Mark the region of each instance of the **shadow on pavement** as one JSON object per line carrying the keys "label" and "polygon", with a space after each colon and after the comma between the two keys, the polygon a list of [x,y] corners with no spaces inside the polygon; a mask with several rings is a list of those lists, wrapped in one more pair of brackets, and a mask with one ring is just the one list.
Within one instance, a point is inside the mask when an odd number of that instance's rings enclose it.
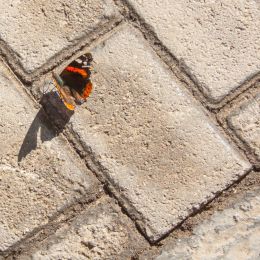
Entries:
{"label": "shadow on pavement", "polygon": [[74,112],[67,109],[56,93],[57,92],[50,92],[43,95],[40,101],[40,103],[42,106],[40,110],[39,110],[30,126],[26,135],[24,139],[18,155],[18,163],[29,154],[29,153],[37,148],[37,139],[41,138],[40,139],[42,143],[51,140],[62,132],[69,121]]}

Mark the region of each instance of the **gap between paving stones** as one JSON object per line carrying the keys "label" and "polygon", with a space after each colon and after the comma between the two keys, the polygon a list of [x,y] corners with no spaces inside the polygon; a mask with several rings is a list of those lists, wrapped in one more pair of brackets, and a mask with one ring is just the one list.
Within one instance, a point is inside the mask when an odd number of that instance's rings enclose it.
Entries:
{"label": "gap between paving stones", "polygon": [[0,38],[0,55],[12,70],[16,74],[23,84],[27,85],[27,86],[31,84],[63,62],[65,60],[69,58],[84,48],[85,48],[98,39],[116,27],[122,22],[122,18],[114,18],[108,22],[104,25],[92,32],[87,36],[78,39],[77,44],[70,46],[66,47],[56,54],[51,58],[44,64],[33,72],[31,73],[26,73],[18,59],[16,53],[4,42]]}
{"label": "gap between paving stones", "polygon": [[150,44],[157,54],[168,66],[179,80],[184,83],[185,87],[189,90],[196,99],[199,100],[202,105],[212,113],[216,113],[220,110],[226,105],[230,102],[238,97],[242,93],[250,89],[256,82],[260,80],[260,72],[244,80],[244,81],[239,87],[235,89],[230,91],[228,95],[221,100],[217,102],[207,97],[202,88],[198,82],[195,75],[190,73],[188,68],[182,60],[178,60],[175,56],[162,42],[155,33],[152,28],[135,10],[127,0],[113,0],[118,7],[121,13],[133,26],[137,28],[143,33],[144,37]]}
{"label": "gap between paving stones", "polygon": [[[230,129],[232,129],[237,137],[238,138],[246,145],[248,151],[251,153],[255,155],[257,161],[259,161],[260,159],[259,144],[260,146],[259,142],[257,144],[257,140],[259,141],[260,137],[257,133],[259,118],[259,114],[258,112],[260,100],[260,93],[259,93],[253,97],[252,100],[248,100],[248,102],[243,103],[238,109],[229,114],[226,121]],[[242,124],[246,121],[244,120],[252,120],[251,123],[249,121],[249,125],[253,124],[255,125],[249,129],[252,131],[248,134],[246,134],[246,128],[248,128]]]}
{"label": "gap between paving stones", "polygon": [[226,96],[218,105],[218,107],[213,111],[216,113],[220,112],[222,110],[231,103],[235,102],[241,95],[245,95],[247,92],[252,90],[253,88],[254,90],[255,85],[259,84],[260,80],[260,73],[257,73],[257,74],[248,79],[245,80],[243,84],[240,85],[237,89],[230,91],[229,95]]}
{"label": "gap between paving stones", "polygon": [[240,136],[236,134],[235,129],[233,129],[229,126],[228,122],[228,118],[233,112],[238,111],[243,104],[249,102],[250,100],[254,100],[255,96],[259,95],[260,87],[260,81],[258,81],[246,92],[242,93],[233,100],[227,104],[217,113],[216,118],[216,119],[226,133],[229,137],[237,146],[242,152],[244,152],[248,159],[254,166],[255,170],[260,170],[260,164],[258,158],[254,155],[252,150],[246,142]]}

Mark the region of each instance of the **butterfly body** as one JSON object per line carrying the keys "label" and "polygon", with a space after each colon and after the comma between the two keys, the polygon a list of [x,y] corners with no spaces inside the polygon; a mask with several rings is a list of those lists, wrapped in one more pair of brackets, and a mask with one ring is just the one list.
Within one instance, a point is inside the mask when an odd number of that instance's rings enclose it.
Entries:
{"label": "butterfly body", "polygon": [[65,106],[70,110],[75,110],[76,105],[80,105],[86,101],[92,90],[92,83],[90,79],[91,73],[91,68],[90,70],[92,60],[93,60],[91,55],[92,54],[88,53],[81,56],[72,62],[62,71],[60,75],[54,72],[53,73],[54,82],[58,93]]}

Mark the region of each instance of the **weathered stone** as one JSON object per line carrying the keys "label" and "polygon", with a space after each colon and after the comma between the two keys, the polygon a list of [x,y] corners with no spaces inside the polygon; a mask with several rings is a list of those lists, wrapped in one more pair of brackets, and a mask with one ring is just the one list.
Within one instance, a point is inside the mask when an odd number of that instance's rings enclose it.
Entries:
{"label": "weathered stone", "polygon": [[80,0],[76,0],[72,2],[68,0],[45,1],[39,0],[34,0],[22,1],[18,0],[8,1],[0,0],[1,9],[0,24],[0,38],[5,41],[10,48],[14,51],[23,67],[28,73],[32,72],[44,64],[52,57],[65,48],[75,45],[81,39],[88,36],[88,34],[94,31],[99,27],[103,25],[118,14],[111,0],[94,0],[90,1]]}
{"label": "weathered stone", "polygon": [[240,198],[233,206],[221,212],[216,212],[209,220],[204,222],[195,228],[192,237],[180,239],[174,243],[170,243],[163,248],[159,256],[153,259],[160,260],[199,259],[203,260],[218,259],[259,259],[260,255],[260,190],[258,190],[247,194],[244,198]]}
{"label": "weathered stone", "polygon": [[99,188],[98,183],[94,178],[91,172],[87,170],[74,153],[70,149],[68,145],[62,137],[57,137],[46,127],[42,121],[43,114],[35,108],[33,103],[24,92],[23,87],[18,81],[14,79],[14,75],[0,62],[0,145],[1,143],[0,155],[0,252],[6,250],[10,247],[29,234],[35,229],[47,223],[49,219],[61,210],[69,205],[75,200],[91,192],[95,189],[98,193]]}
{"label": "weathered stone", "polygon": [[149,24],[160,39],[179,60],[186,65],[188,73],[196,79],[203,89],[206,95],[215,102],[219,101],[242,84],[245,80],[256,73],[260,71],[260,53],[259,49],[260,35],[260,9],[259,2],[254,0],[234,1],[230,0],[212,1],[195,1],[183,0],[171,1],[149,0],[126,0],[135,8],[142,18]]}
{"label": "weathered stone", "polygon": [[255,98],[242,105],[239,109],[231,114],[228,118],[228,124],[235,132],[239,137],[242,140],[251,148],[256,157],[260,160],[260,93]]}
{"label": "weathered stone", "polygon": [[76,259],[129,259],[147,244],[137,231],[136,231],[132,222],[124,215],[122,213],[119,207],[114,204],[109,198],[102,198],[100,201],[86,209],[80,214],[69,224],[62,225],[54,234],[47,238],[33,249],[30,254],[19,256],[19,259],[23,260],[28,259]]}
{"label": "weathered stone", "polygon": [[252,167],[227,141],[217,129],[213,122],[207,117],[203,109],[160,60],[138,32],[127,26],[122,26],[120,30],[94,49],[92,53],[95,61],[95,72],[93,76],[94,90],[91,96],[73,117],[69,126],[74,130],[87,150],[92,152],[103,168],[102,176],[105,174],[119,190],[119,196],[124,202],[126,207],[131,206],[133,210],[129,210],[129,214],[135,218],[142,229],[151,241],[159,239],[203,204],[214,197],[216,193],[222,190],[247,172]]}

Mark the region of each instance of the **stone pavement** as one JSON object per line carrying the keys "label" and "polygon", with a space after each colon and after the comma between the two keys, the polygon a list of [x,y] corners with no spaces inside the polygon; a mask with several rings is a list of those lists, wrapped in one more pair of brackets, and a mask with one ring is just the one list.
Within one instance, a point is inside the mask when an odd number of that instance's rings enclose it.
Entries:
{"label": "stone pavement", "polygon": [[212,216],[210,220],[205,221],[194,229],[192,237],[177,240],[174,245],[168,244],[161,252],[159,256],[155,258],[156,260],[171,259],[259,259],[260,238],[260,189],[254,192],[248,192],[244,198],[241,198],[233,205],[221,212],[217,212]]}
{"label": "stone pavement", "polygon": [[[0,28],[0,195],[0,259],[241,259],[260,259],[260,205],[259,201],[260,113],[260,3],[254,0],[226,1],[195,1],[121,0],[61,1],[21,0],[1,1]],[[45,93],[46,84],[51,89],[51,71],[61,72],[67,64],[85,52],[91,52],[94,59],[94,71],[92,77],[94,89],[89,99],[72,114],[61,108],[61,101],[55,98],[53,91]],[[182,231],[194,215],[200,216],[200,221],[190,226],[190,233],[182,238]],[[219,197],[231,202],[217,212],[214,202]],[[235,186],[239,187],[236,196],[223,196]],[[203,219],[205,208],[212,204],[210,211],[212,216]],[[251,180],[250,185],[243,184],[247,179]]]}

